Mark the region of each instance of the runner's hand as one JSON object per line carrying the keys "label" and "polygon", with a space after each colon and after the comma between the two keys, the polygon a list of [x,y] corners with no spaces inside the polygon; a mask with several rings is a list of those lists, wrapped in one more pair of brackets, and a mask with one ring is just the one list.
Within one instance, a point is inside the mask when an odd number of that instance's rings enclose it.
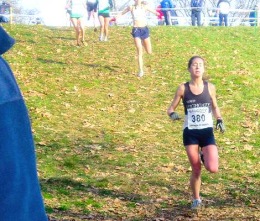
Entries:
{"label": "runner's hand", "polygon": [[223,133],[225,132],[225,127],[222,119],[217,119],[216,128],[217,130],[220,129],[220,132]]}
{"label": "runner's hand", "polygon": [[177,120],[181,119],[177,113],[176,112],[172,112],[169,116],[172,120]]}

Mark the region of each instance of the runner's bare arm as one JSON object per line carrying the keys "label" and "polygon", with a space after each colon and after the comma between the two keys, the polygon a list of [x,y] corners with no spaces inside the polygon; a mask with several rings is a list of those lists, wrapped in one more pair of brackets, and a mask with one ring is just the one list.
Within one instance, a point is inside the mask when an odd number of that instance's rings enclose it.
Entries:
{"label": "runner's bare arm", "polygon": [[214,85],[210,83],[209,84],[209,92],[211,96],[212,100],[212,107],[213,115],[216,119],[220,119],[222,118],[221,115],[220,110],[217,103],[216,94],[216,89]]}
{"label": "runner's bare arm", "polygon": [[178,87],[177,91],[176,91],[173,99],[172,102],[167,110],[167,114],[170,116],[171,113],[174,112],[175,112],[175,110],[179,104],[184,94],[184,84],[182,84]]}

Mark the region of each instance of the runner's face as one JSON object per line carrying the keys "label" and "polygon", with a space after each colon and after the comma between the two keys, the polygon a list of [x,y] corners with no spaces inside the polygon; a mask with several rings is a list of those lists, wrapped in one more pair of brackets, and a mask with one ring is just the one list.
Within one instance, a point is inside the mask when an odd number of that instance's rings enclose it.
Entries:
{"label": "runner's face", "polygon": [[199,58],[195,58],[192,62],[191,67],[190,65],[189,71],[191,74],[191,76],[197,77],[201,77],[204,73],[204,62],[203,60]]}

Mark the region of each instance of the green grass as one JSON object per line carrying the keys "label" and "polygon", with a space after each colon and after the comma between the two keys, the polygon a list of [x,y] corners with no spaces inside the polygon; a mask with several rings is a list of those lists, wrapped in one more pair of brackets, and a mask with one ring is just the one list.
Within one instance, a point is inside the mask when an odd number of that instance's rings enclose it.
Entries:
{"label": "green grass", "polygon": [[[4,25],[17,42],[13,49],[4,55],[11,65],[26,101],[30,114],[36,146],[39,176],[47,212],[53,218],[60,220],[150,220],[162,218],[166,220],[184,220],[191,219],[195,216],[201,220],[256,220],[259,215],[259,152],[260,140],[259,135],[260,95],[259,84],[260,30],[249,27],[151,27],[151,35],[154,55],[144,57],[146,66],[145,75],[141,80],[136,77],[137,67],[133,42],[130,33],[132,27],[110,27],[110,42],[98,42],[98,33],[89,28],[86,32],[88,47],[75,48],[74,33],[71,28],[54,28],[39,26]],[[207,75],[217,88],[218,101],[227,129],[225,134],[215,133],[220,155],[220,170],[218,174],[210,174],[203,168],[202,183],[202,194],[207,207],[199,214],[190,214],[189,207],[191,192],[189,185],[190,168],[182,142],[182,121],[172,123],[166,115],[166,110],[178,85],[188,79],[187,62],[190,57],[197,54],[207,59]],[[183,116],[183,108],[181,104],[178,109],[178,113]]]}

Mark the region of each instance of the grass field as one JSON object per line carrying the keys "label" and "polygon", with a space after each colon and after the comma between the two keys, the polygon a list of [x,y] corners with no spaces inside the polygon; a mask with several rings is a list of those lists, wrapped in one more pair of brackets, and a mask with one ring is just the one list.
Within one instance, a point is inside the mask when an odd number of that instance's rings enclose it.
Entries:
{"label": "grass field", "polygon": [[[13,49],[4,55],[11,65],[24,96],[30,113],[36,146],[39,178],[48,215],[54,220],[112,220],[136,221],[147,220],[259,220],[260,186],[259,166],[260,138],[259,134],[260,98],[260,30],[249,27],[151,27],[151,36],[154,52],[152,56],[145,55],[145,76],[141,79],[136,77],[137,65],[133,41],[130,35],[131,27],[111,27],[109,42],[98,42],[98,33],[90,29],[86,29],[88,47],[75,47],[74,33],[71,28],[52,28],[41,26],[25,26],[15,25],[4,27],[18,41]],[[172,123],[166,115],[166,110],[178,85],[188,80],[187,61],[192,55],[200,55],[207,60],[207,74],[210,80],[217,87],[218,101],[227,130],[225,134],[215,133],[220,155],[220,169],[218,174],[209,174],[204,168],[202,172],[202,196],[206,206],[198,213],[190,212],[191,192],[189,185],[190,168],[182,142],[182,121]],[[177,112],[183,117],[183,109],[181,104]]]}

